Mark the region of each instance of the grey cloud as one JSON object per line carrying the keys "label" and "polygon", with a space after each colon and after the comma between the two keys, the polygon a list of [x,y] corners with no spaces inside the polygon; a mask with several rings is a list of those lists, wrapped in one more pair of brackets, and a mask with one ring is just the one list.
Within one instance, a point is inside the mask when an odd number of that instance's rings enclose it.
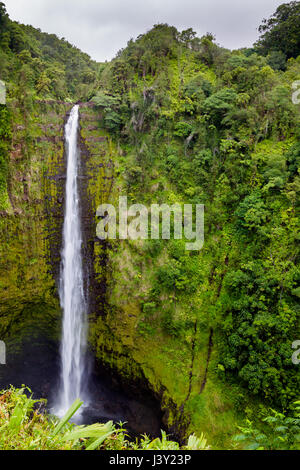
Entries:
{"label": "grey cloud", "polygon": [[264,17],[269,17],[284,0],[254,0],[250,1],[228,0],[124,0],[3,0],[12,19],[38,27],[44,31],[54,33],[60,37],[64,37],[73,44],[91,55],[91,57],[99,61],[110,60],[121,48],[126,46],[128,40],[135,37],[149,29],[155,24],[161,22],[176,26],[180,30],[192,27],[200,36],[209,31],[216,35],[218,43],[225,47],[232,49],[242,47],[251,46],[258,36],[257,28]]}

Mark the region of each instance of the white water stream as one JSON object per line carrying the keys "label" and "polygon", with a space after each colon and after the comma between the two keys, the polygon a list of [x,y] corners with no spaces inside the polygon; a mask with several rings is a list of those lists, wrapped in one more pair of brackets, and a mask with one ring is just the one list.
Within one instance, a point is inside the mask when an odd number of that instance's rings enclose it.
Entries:
{"label": "white water stream", "polygon": [[84,292],[82,258],[81,248],[82,244],[78,187],[77,183],[78,177],[79,153],[77,145],[77,140],[79,116],[79,106],[75,105],[72,109],[65,127],[65,140],[67,156],[67,171],[65,195],[65,211],[63,231],[63,243],[60,278],[59,294],[61,306],[63,310],[63,326],[61,348],[61,382],[54,411],[59,417],[65,413],[76,398],[84,399],[86,405],[85,386],[85,374],[86,366],[85,362],[87,327],[87,307]]}

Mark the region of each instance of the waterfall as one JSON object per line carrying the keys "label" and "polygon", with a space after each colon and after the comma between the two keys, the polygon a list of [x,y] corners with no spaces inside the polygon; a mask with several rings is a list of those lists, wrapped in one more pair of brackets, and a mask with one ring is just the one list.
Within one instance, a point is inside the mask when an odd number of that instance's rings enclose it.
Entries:
{"label": "waterfall", "polygon": [[59,416],[64,414],[76,398],[86,399],[83,395],[86,364],[85,359],[87,336],[87,309],[83,281],[83,267],[81,247],[82,243],[78,186],[77,182],[78,178],[79,153],[77,145],[77,141],[79,114],[79,106],[75,105],[72,109],[65,127],[65,141],[67,157],[67,168],[65,198],[65,211],[63,231],[63,242],[59,290],[60,302],[63,312],[63,320],[61,350],[61,380],[55,412]]}

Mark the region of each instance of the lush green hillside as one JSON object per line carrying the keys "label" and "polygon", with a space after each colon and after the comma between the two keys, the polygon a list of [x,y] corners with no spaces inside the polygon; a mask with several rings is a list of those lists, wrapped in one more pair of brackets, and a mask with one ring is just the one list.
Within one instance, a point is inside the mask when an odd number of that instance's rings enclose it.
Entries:
{"label": "lush green hillside", "polygon": [[96,63],[91,60],[89,56],[70,44],[64,39],[59,39],[53,34],[44,33],[40,30],[28,25],[23,25],[10,20],[5,10],[5,6],[1,1],[0,6],[0,76],[7,84],[9,95],[23,99],[24,104],[30,104],[34,98],[54,98],[64,100],[68,98],[84,99],[89,93],[96,79],[98,67]]}
{"label": "lush green hillside", "polygon": [[226,445],[226,438],[239,416],[256,401],[285,409],[299,396],[300,375],[296,365],[292,364],[292,342],[299,337],[299,253],[298,248],[299,212],[299,107],[292,103],[292,83],[300,75],[300,57],[290,59],[285,65],[285,72],[275,70],[268,63],[270,57],[260,56],[252,50],[228,51],[216,45],[211,35],[198,39],[191,30],[180,33],[168,25],[159,25],[129,44],[102,73],[100,87],[93,101],[103,112],[103,126],[112,134],[117,149],[115,197],[121,194],[129,196],[130,201],[147,204],[184,202],[205,204],[205,243],[202,252],[186,252],[182,241],[164,241],[117,242],[112,245],[109,268],[108,316],[97,321],[94,340],[103,359],[127,375],[142,373],[162,397],[170,426],[199,428],[215,438],[219,445]]}
{"label": "lush green hillside", "polygon": [[[232,437],[247,415],[253,420],[267,413],[268,406],[290,413],[294,401],[299,398],[300,379],[299,366],[292,363],[292,343],[300,338],[299,311],[299,160],[300,154],[299,105],[292,103],[292,83],[300,78],[300,58],[295,39],[298,29],[293,26],[289,40],[280,51],[272,34],[266,34],[253,49],[230,51],[218,46],[210,33],[199,39],[191,29],[181,32],[166,24],[159,24],[127,45],[110,64],[96,64],[66,41],[11,21],[0,3],[0,78],[7,84],[7,105],[0,105],[0,238],[1,244],[0,279],[0,339],[17,339],[27,330],[56,339],[59,310],[55,281],[59,264],[63,179],[63,122],[72,102],[81,100],[80,143],[85,168],[84,211],[91,220],[86,235],[94,279],[91,286],[90,342],[100,362],[123,377],[125,383],[147,384],[160,400],[165,424],[180,437],[204,433],[213,448],[232,448]],[[118,203],[119,195],[128,195],[128,203],[188,203],[205,205],[205,242],[202,251],[186,251],[184,240],[152,240],[99,242],[95,235],[97,205],[102,202]],[[295,24],[292,10],[290,21]]]}
{"label": "lush green hillside", "polygon": [[24,125],[24,144],[27,148],[33,143],[31,127],[35,125],[34,120],[39,111],[38,106],[41,101],[54,100],[67,101],[85,99],[91,95],[97,80],[98,66],[88,55],[83,53],[66,41],[58,39],[55,35],[46,34],[30,26],[26,26],[10,20],[6,12],[4,3],[0,2],[0,79],[5,82],[7,101],[7,106],[0,105],[0,135],[1,139],[0,148],[0,210],[5,209],[9,206],[7,191],[7,182],[9,178],[9,161],[8,153],[14,136],[13,127],[17,125]]}

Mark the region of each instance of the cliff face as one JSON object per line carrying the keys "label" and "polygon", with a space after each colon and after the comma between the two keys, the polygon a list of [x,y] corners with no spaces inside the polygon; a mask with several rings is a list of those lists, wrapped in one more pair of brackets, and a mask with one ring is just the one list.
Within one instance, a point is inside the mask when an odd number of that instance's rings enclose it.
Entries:
{"label": "cliff face", "polygon": [[[67,103],[49,101],[37,103],[30,120],[25,120],[21,113],[13,117],[11,150],[9,155],[8,182],[9,203],[0,218],[0,286],[1,290],[0,305],[0,337],[7,345],[7,366],[0,369],[0,386],[8,384],[12,378],[20,376],[21,382],[32,386],[36,392],[48,396],[51,383],[46,383],[47,368],[53,369],[53,378],[58,375],[58,356],[61,320],[61,312],[58,296],[58,289],[64,208],[66,157],[64,150],[64,127],[71,105]],[[82,201],[81,214],[82,219],[85,278],[85,283],[89,298],[90,318],[103,314],[105,294],[105,277],[103,268],[106,256],[100,241],[96,238],[96,207],[109,191],[112,185],[112,180],[110,176],[112,164],[108,157],[108,142],[105,136],[98,137],[97,131],[93,130],[93,119],[100,120],[97,114],[90,116],[88,107],[82,107],[82,129],[77,140],[81,155],[81,165],[79,177],[80,196]],[[31,383],[34,366],[44,373],[43,384]],[[84,125],[94,136],[84,138]],[[96,154],[92,147],[101,143],[101,152]],[[22,365],[29,365],[25,375],[22,371]]]}
{"label": "cliff face", "polygon": [[[59,376],[59,351],[61,324],[61,309],[59,304],[58,289],[64,208],[66,157],[64,150],[64,126],[72,105],[54,102],[36,104],[34,119],[28,124],[15,124],[12,129],[12,144],[9,163],[9,207],[1,213],[0,226],[1,253],[0,276],[1,295],[0,302],[0,337],[7,345],[7,364],[0,367],[0,389],[13,384],[20,387],[24,383],[31,388],[35,395],[51,399]],[[92,332],[98,318],[106,318],[108,307],[106,294],[108,253],[107,246],[96,237],[96,210],[98,205],[107,200],[113,189],[114,151],[109,138],[100,128],[101,116],[87,105],[82,104],[80,108],[80,131],[78,137],[78,145],[80,152],[79,184],[83,238],[84,280],[88,295],[89,315]],[[102,357],[98,356],[98,366],[93,367],[94,397],[94,412],[100,416],[109,407],[108,419],[112,416],[126,416],[132,430],[139,433],[145,432],[159,434],[160,418],[157,402],[153,401],[145,380],[142,386],[147,391],[143,399],[143,403],[136,401],[138,397],[125,394],[136,387],[134,383],[135,374],[130,375],[130,382],[124,383],[125,395],[121,389],[119,378],[122,373],[115,364],[104,373]],[[111,404],[111,393],[115,398]]]}
{"label": "cliff face", "polygon": [[[231,395],[234,388],[218,380],[214,372],[216,365],[216,351],[213,343],[219,339],[208,321],[208,306],[204,304],[206,287],[202,285],[203,293],[202,321],[195,318],[191,330],[187,331],[185,338],[178,336],[165,334],[162,324],[169,306],[173,304],[179,319],[186,309],[190,309],[191,296],[176,298],[176,294],[170,297],[161,295],[159,299],[160,304],[155,306],[150,300],[151,292],[155,283],[155,273],[157,266],[170,262],[166,250],[158,257],[152,252],[148,242],[140,241],[136,242],[115,240],[100,242],[96,236],[96,207],[103,202],[108,202],[118,208],[118,197],[125,194],[122,166],[127,150],[112,142],[103,128],[103,118],[93,106],[82,106],[80,111],[82,162],[87,177],[84,181],[82,197],[84,208],[86,203],[88,208],[84,210],[85,233],[89,238],[87,259],[92,260],[90,266],[90,342],[99,364],[104,365],[110,373],[119,377],[126,388],[133,390],[136,396],[142,397],[145,390],[149,389],[161,403],[164,425],[181,439],[190,432],[204,432],[216,446],[225,448],[240,417],[236,412]],[[217,280],[210,288],[210,296],[217,301],[224,275],[223,270]],[[212,270],[212,260],[206,260],[206,266],[202,263],[204,277]]]}
{"label": "cliff face", "polygon": [[1,212],[0,223],[0,284],[1,288],[0,309],[0,337],[7,343],[7,366],[0,369],[1,384],[8,382],[16,371],[14,365],[19,364],[21,377],[23,367],[33,359],[32,369],[39,360],[46,374],[48,364],[55,360],[55,346],[59,332],[60,308],[57,294],[56,283],[59,267],[59,258],[61,239],[64,160],[63,155],[63,132],[65,116],[70,104],[38,102],[30,121],[24,122],[21,112],[14,116],[12,127],[12,143],[9,158],[9,172],[8,187],[9,203],[6,210]]}
{"label": "cliff face", "polygon": [[85,287],[88,294],[89,316],[91,321],[95,318],[104,314],[105,310],[106,288],[106,271],[107,255],[106,244],[99,240],[96,236],[96,227],[97,223],[96,216],[97,207],[102,203],[107,201],[112,190],[113,184],[113,171],[112,148],[109,137],[100,127],[101,117],[97,111],[89,105],[83,103],[80,107],[80,128],[78,141],[78,145],[81,155],[81,165],[79,179],[79,186],[81,202],[81,213],[83,237],[83,252],[85,275]]}

